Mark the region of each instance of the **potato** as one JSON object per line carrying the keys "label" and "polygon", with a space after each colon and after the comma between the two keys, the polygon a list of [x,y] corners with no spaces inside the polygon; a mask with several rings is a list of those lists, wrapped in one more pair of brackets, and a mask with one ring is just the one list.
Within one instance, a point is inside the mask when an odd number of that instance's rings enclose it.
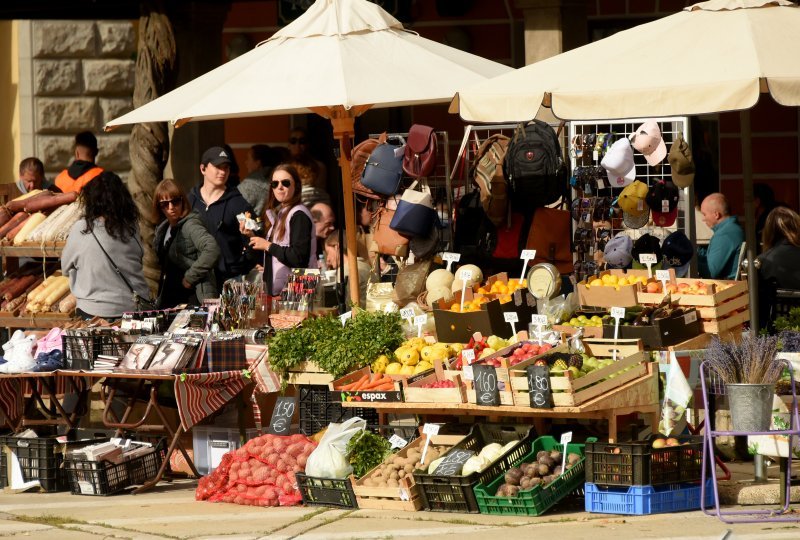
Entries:
{"label": "potato", "polygon": [[495,495],[499,497],[502,497],[507,496],[508,488],[509,488],[508,484],[502,484],[497,490]]}
{"label": "potato", "polygon": [[413,464],[408,464],[404,466],[404,469],[405,473],[409,474],[413,473],[414,468],[415,470],[415,465]]}
{"label": "potato", "polygon": [[397,471],[393,471],[389,477],[390,480],[399,480],[400,477],[398,472]]}
{"label": "potato", "polygon": [[537,452],[537,460],[544,456],[549,456],[549,452],[545,450],[544,450]]}
{"label": "potato", "polygon": [[363,485],[365,486],[374,487],[376,484],[374,480],[370,478],[364,478],[362,482]]}
{"label": "potato", "polygon": [[561,475],[563,471],[560,465],[559,467],[554,468],[552,472],[552,475],[556,477],[560,476]]}
{"label": "potato", "polygon": [[532,488],[542,483],[542,479],[540,478],[531,478],[530,481],[530,486],[528,487]]}
{"label": "potato", "polygon": [[553,450],[550,454],[551,459],[552,459],[556,462],[561,462],[563,457],[561,452]]}
{"label": "potato", "polygon": [[538,467],[538,473],[540,477],[544,477],[550,474],[550,468],[548,465],[544,464],[540,464]]}
{"label": "potato", "polygon": [[576,464],[580,461],[581,457],[579,454],[574,453],[570,453],[567,457],[567,462],[572,465]]}
{"label": "potato", "polygon": [[517,497],[519,493],[521,487],[513,485],[509,485],[511,486],[507,486],[507,489],[506,496],[511,497]]}
{"label": "potato", "polygon": [[399,481],[396,479],[389,479],[387,482],[386,487],[399,487]]}
{"label": "potato", "polygon": [[532,485],[532,478],[526,476],[522,476],[520,480],[519,485],[520,489],[524,490],[528,489],[533,486]]}
{"label": "potato", "polygon": [[520,485],[520,480],[523,476],[522,470],[517,467],[513,467],[507,471],[505,475],[505,483],[512,485]]}
{"label": "potato", "polygon": [[399,480],[405,477],[406,475],[406,471],[401,469],[398,473]]}
{"label": "potato", "polygon": [[534,476],[538,475],[538,463],[524,463],[520,465],[520,469],[522,470],[524,475],[529,476]]}
{"label": "potato", "polygon": [[547,465],[548,467],[552,467],[555,463],[555,461],[548,455],[541,457],[537,460],[539,464]]}

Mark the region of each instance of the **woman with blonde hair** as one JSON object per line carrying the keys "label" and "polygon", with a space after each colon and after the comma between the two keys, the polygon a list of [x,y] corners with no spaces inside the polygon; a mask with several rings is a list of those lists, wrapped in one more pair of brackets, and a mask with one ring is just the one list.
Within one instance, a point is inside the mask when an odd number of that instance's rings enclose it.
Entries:
{"label": "woman with blonde hair", "polygon": [[273,169],[269,192],[262,217],[264,225],[262,236],[258,232],[248,231],[242,223],[240,230],[245,236],[250,237],[249,244],[254,250],[263,251],[263,278],[267,286],[267,292],[275,296],[279,295],[286,284],[291,268],[316,268],[316,237],[310,212],[301,202],[301,182],[297,169],[289,164],[280,164]]}
{"label": "woman with blonde hair", "polygon": [[171,179],[165,179],[157,185],[153,198],[153,206],[155,214],[164,220],[156,228],[154,238],[154,248],[158,256],[162,271],[159,284],[158,303],[159,308],[169,308],[181,304],[198,305],[203,300],[216,296],[216,282],[214,268],[220,256],[220,249],[214,237],[209,233],[200,217],[192,208],[184,191]]}
{"label": "woman with blonde hair", "polygon": [[777,207],[770,212],[766,220],[762,236],[763,253],[757,258],[760,263],[758,272],[759,282],[760,313],[765,326],[767,322],[773,323],[773,310],[775,303],[775,296],[777,289],[785,289],[800,290],[800,215],[787,207]]}

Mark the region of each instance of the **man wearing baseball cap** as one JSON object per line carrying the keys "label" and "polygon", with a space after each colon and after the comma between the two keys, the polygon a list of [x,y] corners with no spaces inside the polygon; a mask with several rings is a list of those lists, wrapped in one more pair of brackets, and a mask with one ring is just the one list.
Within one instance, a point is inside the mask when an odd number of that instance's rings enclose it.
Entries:
{"label": "man wearing baseball cap", "polygon": [[249,212],[254,219],[252,206],[245,200],[237,188],[227,186],[227,181],[230,171],[231,158],[223,147],[215,146],[205,151],[201,157],[200,171],[203,177],[202,183],[192,188],[188,196],[192,209],[198,213],[209,231],[215,238],[220,248],[221,256],[217,264],[217,282],[220,289],[225,280],[245,274],[252,268],[253,264],[245,254],[245,238],[240,233],[237,215]]}

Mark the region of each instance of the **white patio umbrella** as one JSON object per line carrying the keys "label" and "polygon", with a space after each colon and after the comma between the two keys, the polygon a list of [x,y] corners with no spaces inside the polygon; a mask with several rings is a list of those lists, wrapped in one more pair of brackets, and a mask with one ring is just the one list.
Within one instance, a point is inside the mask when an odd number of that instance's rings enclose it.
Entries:
{"label": "white patio umbrella", "polygon": [[[673,15],[617,33],[607,38],[561,54],[495,78],[460,88],[449,110],[472,122],[524,121],[535,117],[542,106],[551,107],[554,115],[565,120],[591,120],[702,114],[741,110],[742,152],[744,179],[748,275],[754,276],[755,241],[749,111],[757,102],[761,93],[769,92],[775,101],[786,106],[800,106],[800,8],[787,0],[712,0],[691,6]],[[751,305],[757,306],[756,288],[751,286]],[[754,306],[752,322],[757,325],[757,311]]]}
{"label": "white patio umbrella", "polygon": [[511,71],[511,68],[421,37],[404,29],[401,23],[378,6],[365,0],[317,0],[303,15],[248,52],[163,96],[108,123],[106,129],[129,123],[169,121],[178,126],[189,121],[314,112],[331,120],[335,136],[340,142],[341,156],[339,161],[342,173],[351,297],[354,303],[358,301],[355,216],[350,176],[350,149],[354,118],[371,108],[450,102],[458,88]]}

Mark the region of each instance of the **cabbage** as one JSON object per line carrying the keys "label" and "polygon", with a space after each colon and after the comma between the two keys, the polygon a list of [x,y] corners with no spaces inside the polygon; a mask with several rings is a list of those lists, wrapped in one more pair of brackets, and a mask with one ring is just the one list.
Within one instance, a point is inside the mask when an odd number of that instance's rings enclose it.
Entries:
{"label": "cabbage", "polygon": [[515,440],[509,442],[503,446],[501,451],[503,455],[504,454],[519,444],[519,441]]}
{"label": "cabbage", "polygon": [[492,463],[485,458],[479,455],[473,456],[466,461],[463,467],[462,472],[462,476],[467,476],[472,473],[479,472],[490,465]]}
{"label": "cabbage", "polygon": [[504,453],[503,447],[498,443],[491,443],[483,447],[478,455],[483,458],[487,460],[491,463],[495,461],[501,457]]}

